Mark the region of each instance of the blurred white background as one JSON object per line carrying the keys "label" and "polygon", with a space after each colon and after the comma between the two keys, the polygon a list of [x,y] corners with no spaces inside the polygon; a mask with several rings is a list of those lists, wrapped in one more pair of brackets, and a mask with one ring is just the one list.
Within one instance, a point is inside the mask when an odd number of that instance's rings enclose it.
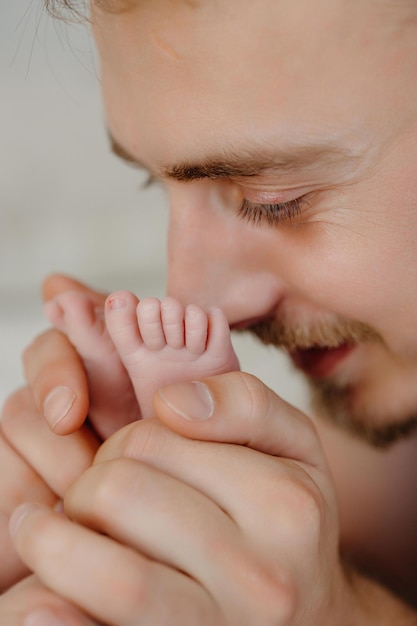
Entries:
{"label": "blurred white background", "polygon": [[[167,214],[163,191],[156,189],[140,191],[140,174],[123,164],[109,153],[104,127],[93,47],[87,26],[64,25],[50,18],[42,11],[42,0],[1,1],[0,9],[0,404],[10,391],[23,381],[20,353],[32,338],[46,327],[39,292],[40,285],[45,275],[54,271],[65,272],[104,290],[130,288],[140,296],[163,295],[165,264],[164,248]],[[235,344],[243,368],[259,376],[287,399],[301,406],[305,405],[305,393],[299,378],[289,369],[285,358],[274,350],[261,347],[248,337],[237,337]]]}

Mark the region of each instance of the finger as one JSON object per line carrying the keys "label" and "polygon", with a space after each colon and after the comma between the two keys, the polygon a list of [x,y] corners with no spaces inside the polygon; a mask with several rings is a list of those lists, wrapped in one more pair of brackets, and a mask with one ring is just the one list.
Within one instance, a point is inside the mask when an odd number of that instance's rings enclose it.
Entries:
{"label": "finger", "polygon": [[90,298],[94,301],[97,306],[103,307],[106,297],[106,295],[94,290],[82,283],[68,276],[59,274],[53,274],[46,278],[42,286],[42,291],[44,302],[52,299],[64,292],[73,290],[82,292],[88,294]]}
{"label": "finger", "polygon": [[[101,463],[92,467],[65,495],[65,512],[79,523],[109,535],[121,542],[132,546],[148,557],[191,575],[198,580],[209,580],[214,545],[220,547],[220,543],[231,545],[236,542],[237,528],[235,523],[218,505],[194,488],[164,472],[132,459],[118,459],[110,463]],[[203,533],[195,522],[200,519],[208,522]]]}
{"label": "finger", "polygon": [[[0,580],[0,598],[3,593],[17,582],[28,576],[30,572],[26,566],[18,556],[12,544],[8,530],[9,516],[5,513],[0,512],[0,551],[1,557]],[[0,623],[4,623],[1,620],[1,609],[0,612]]]}
{"label": "finger", "polygon": [[10,515],[18,505],[28,500],[33,500],[41,502],[48,505],[52,505],[56,502],[57,498],[52,491],[45,483],[32,467],[11,447],[2,434],[0,434],[0,455],[2,471],[0,473],[0,489],[1,497],[0,510],[4,513]]}
{"label": "finger", "polygon": [[197,625],[208,626],[219,622],[217,611],[207,593],[194,581],[180,572],[149,560],[131,549],[120,545],[109,538],[73,523],[65,517],[47,509],[34,505],[18,509],[12,518],[11,531],[14,537],[14,544],[19,554],[45,585],[66,599],[80,607],[95,619],[110,626],[156,626],[192,626]]}
{"label": "finger", "polygon": [[[294,534],[298,529],[292,524],[287,524],[289,541],[284,534],[283,515],[271,515],[265,506],[260,516],[256,503],[247,498],[244,490],[238,491],[238,497],[245,502],[246,516],[261,518],[262,533],[256,531],[250,534],[233,520],[215,503],[187,485],[145,465],[132,460],[118,459],[112,462],[99,464],[88,470],[70,490],[65,499],[65,510],[76,520],[137,549],[149,557],[186,573],[189,577],[198,581],[216,601],[223,615],[233,615],[233,623],[239,624],[273,623],[267,616],[271,610],[276,613],[285,610],[287,589],[283,581],[284,566],[294,558]],[[311,532],[302,532],[297,551],[304,553],[306,535],[310,538]],[[255,608],[251,599],[260,595],[264,601],[263,606]],[[270,535],[281,535],[281,551],[276,550],[276,543]],[[278,560],[270,557],[273,552],[280,555]],[[279,500],[280,509],[285,505],[284,499]],[[226,619],[219,623],[232,623]],[[248,449],[247,454],[256,454]],[[271,532],[275,526],[279,529]]]}
{"label": "finger", "polygon": [[[14,473],[8,471],[9,490],[15,491],[22,502],[22,498],[46,503],[44,491],[47,484],[51,491],[61,497],[73,482],[92,462],[99,445],[90,431],[85,427],[66,437],[60,437],[51,431],[34,403],[33,396],[28,388],[24,388],[11,395],[5,404],[2,412],[1,427],[2,434],[9,445],[7,452],[11,468],[13,463]],[[13,450],[18,453],[19,459]],[[2,486],[0,477],[0,490]]]}
{"label": "finger", "polygon": [[[4,432],[0,432],[0,458],[2,471],[0,471],[0,553],[1,557],[0,578],[0,594],[28,574],[27,569],[18,557],[11,543],[7,528],[10,515],[17,506],[26,501],[35,501],[51,506],[57,502],[57,496],[53,491],[30,465],[5,438]],[[12,397],[6,402],[3,412],[3,418],[9,410],[13,411],[13,404],[17,404]],[[20,393],[16,391],[15,398],[19,397]]]}
{"label": "finger", "polygon": [[2,472],[0,470],[0,492],[1,496],[0,507],[0,594],[28,574],[27,569],[19,559],[11,543],[9,534],[7,529],[10,515],[17,506],[28,500],[34,500],[49,505],[53,505],[57,499],[55,495],[37,474],[10,446],[0,433],[0,455]]}
{"label": "finger", "polygon": [[82,425],[86,418],[88,410],[88,382],[81,359],[67,337],[55,329],[50,329],[37,337],[25,351],[24,356],[24,366],[26,378],[33,395],[36,405],[45,417],[51,429],[58,434],[67,434],[74,431]]}
{"label": "finger", "polygon": [[[251,621],[249,617],[251,602],[247,603],[244,599],[255,595],[262,589],[265,598],[273,588],[276,603],[281,592],[280,569],[281,563],[273,563],[271,569],[255,549],[256,542],[247,539],[232,519],[216,504],[201,493],[168,475],[130,459],[118,459],[112,462],[99,464],[88,470],[69,491],[65,499],[65,511],[80,523],[131,546],[154,560],[186,573],[189,577],[199,582],[217,602],[225,615],[234,613],[234,623],[270,623],[263,620],[258,612]],[[271,544],[265,554],[270,558]],[[212,620],[212,624],[229,622]],[[281,561],[285,557],[281,551]]]}
{"label": "finger", "polygon": [[0,623],[9,626],[47,626],[54,624],[65,626],[100,626],[94,622],[74,607],[45,587],[34,576],[30,576],[0,596]]}
{"label": "finger", "polygon": [[[125,457],[139,460],[189,485],[217,504],[243,531],[252,535],[260,546],[269,541],[269,547],[277,540],[281,545],[297,531],[308,540],[315,533],[322,517],[331,514],[323,496],[330,502],[334,501],[333,490],[327,474],[315,468],[265,454],[241,445],[190,440],[171,431],[156,418],[134,423],[120,430],[102,445],[95,458],[95,463],[99,464]],[[267,529],[279,523],[279,533],[266,533]],[[309,531],[304,529],[308,519]]]}
{"label": "finger", "polygon": [[308,417],[278,396],[258,379],[251,375],[240,372],[232,372],[195,382],[170,385],[160,390],[154,397],[154,407],[157,417],[175,431],[184,436],[197,439],[233,443],[250,447],[266,454],[287,458],[320,468],[326,467],[324,457],[314,425]]}

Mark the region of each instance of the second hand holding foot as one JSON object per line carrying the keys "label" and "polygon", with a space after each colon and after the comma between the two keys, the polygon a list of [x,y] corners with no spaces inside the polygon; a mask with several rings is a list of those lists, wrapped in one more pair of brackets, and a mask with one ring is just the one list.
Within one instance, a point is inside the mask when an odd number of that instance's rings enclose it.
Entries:
{"label": "second hand holding foot", "polygon": [[[14,541],[20,555],[44,582],[95,617],[113,626],[128,626],[140,615],[143,624],[165,626],[204,624],[228,625],[247,624],[277,625],[328,624],[328,598],[338,599],[331,615],[333,623],[344,624],[345,599],[350,592],[338,556],[338,527],[334,493],[317,437],[309,420],[249,375],[233,372],[203,380],[214,402],[211,417],[204,420],[184,419],[181,414],[190,410],[178,404],[180,386],[167,388],[155,397],[154,407],[159,420],[146,420],[128,425],[116,433],[102,446],[91,469],[75,482],[65,498],[65,511],[72,521],[45,510],[29,514],[19,525]],[[104,593],[116,587],[124,593]],[[78,561],[70,552],[77,545]],[[188,408],[193,403],[183,397]]]}

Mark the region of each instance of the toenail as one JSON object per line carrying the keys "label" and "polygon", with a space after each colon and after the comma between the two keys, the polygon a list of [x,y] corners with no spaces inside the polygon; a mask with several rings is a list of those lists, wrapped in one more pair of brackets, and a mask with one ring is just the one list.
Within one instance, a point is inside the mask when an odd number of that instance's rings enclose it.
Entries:
{"label": "toenail", "polygon": [[111,310],[116,310],[124,308],[126,308],[127,304],[127,300],[125,298],[117,297],[112,297],[108,299],[108,308]]}

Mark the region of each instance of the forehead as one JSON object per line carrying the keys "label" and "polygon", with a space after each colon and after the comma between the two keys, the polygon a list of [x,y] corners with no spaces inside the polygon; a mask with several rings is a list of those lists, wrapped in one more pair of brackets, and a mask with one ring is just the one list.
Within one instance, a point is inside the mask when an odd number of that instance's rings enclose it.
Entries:
{"label": "forehead", "polygon": [[407,73],[412,76],[416,65],[410,62],[410,46],[415,51],[417,37],[409,3],[377,0],[276,0],[133,0],[127,11],[105,11],[101,5],[93,6],[93,26],[101,60],[103,90],[109,125],[114,135],[134,154],[138,143],[158,155],[159,148],[191,154],[201,145],[210,150],[211,143],[218,145],[220,130],[224,144],[233,143],[256,128],[258,143],[285,140],[285,134],[299,134],[313,139],[324,134],[323,119],[333,139],[350,133],[345,122],[354,115],[358,135],[376,123],[378,103],[387,99],[387,84],[393,100],[401,92]]}

